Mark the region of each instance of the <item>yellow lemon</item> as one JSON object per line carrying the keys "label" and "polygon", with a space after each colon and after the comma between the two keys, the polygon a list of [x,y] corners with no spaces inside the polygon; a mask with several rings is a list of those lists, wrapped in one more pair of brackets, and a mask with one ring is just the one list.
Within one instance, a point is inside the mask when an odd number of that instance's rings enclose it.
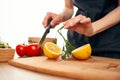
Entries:
{"label": "yellow lemon", "polygon": [[57,44],[50,42],[46,42],[43,47],[43,49],[44,55],[48,57],[48,58],[55,59],[61,55],[62,54],[62,50],[61,49]]}
{"label": "yellow lemon", "polygon": [[86,44],[76,49],[71,52],[74,58],[75,57],[77,59],[86,59],[90,57],[91,55],[92,50],[90,44]]}

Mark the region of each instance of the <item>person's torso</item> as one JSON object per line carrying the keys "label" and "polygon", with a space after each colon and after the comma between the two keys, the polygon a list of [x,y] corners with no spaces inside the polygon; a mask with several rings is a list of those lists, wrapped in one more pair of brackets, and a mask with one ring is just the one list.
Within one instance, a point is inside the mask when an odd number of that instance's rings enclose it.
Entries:
{"label": "person's torso", "polygon": [[118,6],[118,0],[73,0],[74,5],[78,8],[77,14],[75,15],[82,14],[91,18],[92,20],[93,21],[94,21],[102,17],[112,10]]}
{"label": "person's torso", "polygon": [[[117,24],[114,26],[98,34],[97,34],[94,36],[87,38],[86,36],[79,34],[74,31],[69,30],[68,33],[68,39],[71,43],[77,47],[78,47],[89,42],[90,43],[92,47],[94,52],[100,52],[98,51],[103,52],[112,52],[116,51],[116,52],[120,53],[120,36],[119,38],[120,32],[120,23],[118,24]],[[92,22],[97,20],[103,17],[108,13],[114,9],[118,6],[118,0],[73,0],[75,6],[78,7],[78,11],[76,12],[76,16],[80,14],[82,14],[86,16],[91,18],[92,20]]]}

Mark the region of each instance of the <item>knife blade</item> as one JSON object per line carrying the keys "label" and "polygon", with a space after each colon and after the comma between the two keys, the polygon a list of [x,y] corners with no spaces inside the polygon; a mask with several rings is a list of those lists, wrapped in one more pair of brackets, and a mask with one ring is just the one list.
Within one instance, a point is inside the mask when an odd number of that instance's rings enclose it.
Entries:
{"label": "knife blade", "polygon": [[48,26],[47,26],[45,31],[42,37],[39,42],[38,47],[40,47],[44,41],[47,35],[50,31],[51,25],[50,24],[51,20],[49,20]]}

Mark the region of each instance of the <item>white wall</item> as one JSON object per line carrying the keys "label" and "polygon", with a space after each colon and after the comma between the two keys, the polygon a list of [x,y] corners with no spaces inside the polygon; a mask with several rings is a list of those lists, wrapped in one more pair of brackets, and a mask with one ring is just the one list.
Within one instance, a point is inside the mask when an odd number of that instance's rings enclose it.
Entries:
{"label": "white wall", "polygon": [[[14,49],[16,45],[20,43],[22,43],[27,40],[29,36],[41,37],[44,32],[44,27],[42,25],[42,21],[46,13],[46,12],[51,11],[57,13],[58,13],[63,10],[64,4],[64,0],[0,0],[0,36],[4,42],[8,42]],[[49,33],[47,37],[55,37],[56,35],[58,36],[57,32],[55,31],[58,29],[54,29],[53,31],[52,29],[50,33]],[[64,32],[66,32],[65,30]]]}

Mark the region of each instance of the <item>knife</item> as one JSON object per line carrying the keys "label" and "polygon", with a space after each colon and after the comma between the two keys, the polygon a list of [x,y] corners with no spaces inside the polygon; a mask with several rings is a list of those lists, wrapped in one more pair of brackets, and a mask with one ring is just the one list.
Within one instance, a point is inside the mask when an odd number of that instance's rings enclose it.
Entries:
{"label": "knife", "polygon": [[46,28],[46,29],[42,37],[39,42],[38,47],[40,47],[44,41],[47,35],[50,31],[51,25],[50,24],[51,20],[49,20],[48,25]]}

